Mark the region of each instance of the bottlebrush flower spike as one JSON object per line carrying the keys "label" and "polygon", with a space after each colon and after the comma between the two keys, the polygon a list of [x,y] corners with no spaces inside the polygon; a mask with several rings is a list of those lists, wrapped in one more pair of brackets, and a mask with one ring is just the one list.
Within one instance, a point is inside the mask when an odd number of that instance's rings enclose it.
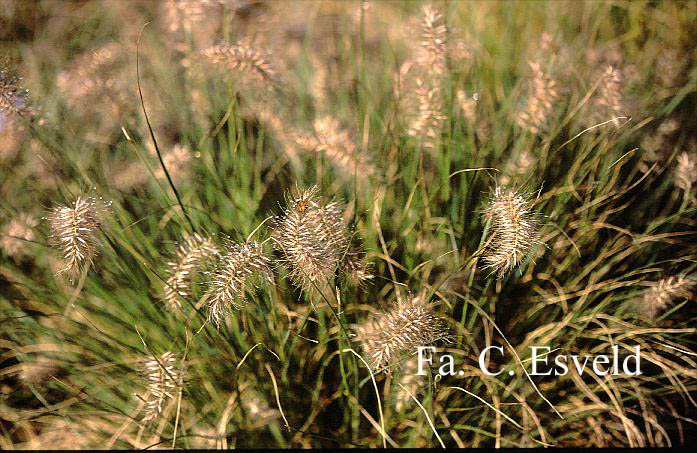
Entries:
{"label": "bottlebrush flower spike", "polygon": [[[209,62],[239,74],[249,81],[265,84],[274,80],[276,76],[276,73],[269,62],[266,55],[260,51],[246,44],[240,42],[234,45],[222,44],[204,49],[200,52]],[[269,88],[272,86],[268,85],[265,87]]]}
{"label": "bottlebrush flower spike", "polygon": [[371,271],[371,263],[366,260],[366,254],[361,242],[354,236],[339,265],[339,271],[349,282],[355,286],[360,286],[374,277]]}
{"label": "bottlebrush flower spike", "polygon": [[38,220],[29,214],[22,214],[8,223],[4,229],[0,239],[0,248],[4,249],[7,255],[11,256],[16,259],[20,257],[24,254],[26,243],[33,240],[35,236],[33,229],[38,225]]}
{"label": "bottlebrush flower spike", "polygon": [[642,299],[640,309],[643,314],[647,315],[649,319],[653,320],[660,312],[664,310],[675,300],[680,298],[691,299],[693,295],[691,288],[697,284],[694,280],[679,275],[664,278],[652,283],[649,289],[646,290]]}
{"label": "bottlebrush flower spike", "polygon": [[171,309],[176,310],[181,309],[181,298],[185,298],[189,296],[192,282],[195,275],[208,260],[214,259],[218,256],[219,252],[218,248],[210,237],[204,237],[195,233],[185,238],[184,242],[180,245],[174,260],[168,263],[169,271],[169,276],[164,287],[164,300]]}
{"label": "bottlebrush flower spike", "polygon": [[532,209],[532,204],[522,195],[511,189],[507,189],[501,186],[497,186],[489,205],[484,214],[486,219],[490,221],[492,231],[488,244],[483,253],[484,269],[493,269],[501,277],[516,267],[538,242],[538,224]]}
{"label": "bottlebrush flower spike", "polygon": [[300,147],[310,152],[325,155],[334,166],[338,168],[343,176],[351,178],[355,175],[362,179],[375,173],[375,169],[364,154],[356,147],[350,133],[340,125],[337,119],[327,116],[314,120],[314,134],[298,134],[295,140]]}
{"label": "bottlebrush flower spike", "polygon": [[418,346],[426,346],[440,340],[450,340],[445,322],[434,314],[429,304],[419,297],[415,297],[402,304],[395,304],[392,310],[380,314],[355,327],[357,338],[374,372],[384,371],[389,374],[391,370],[387,367],[394,365],[404,354],[416,353]]}
{"label": "bottlebrush flower spike", "polygon": [[54,207],[48,217],[51,228],[51,242],[63,253],[64,266],[58,273],[68,273],[71,281],[88,265],[90,265],[97,251],[97,234],[102,222],[104,214],[111,204],[106,202],[100,198],[80,195],[71,205]]}
{"label": "bottlebrush flower spike", "polygon": [[555,103],[558,98],[558,93],[555,80],[543,70],[542,66],[538,61],[528,62],[532,73],[528,82],[527,95],[524,105],[517,115],[517,123],[520,127],[529,131],[535,135],[545,128],[549,118],[553,111]]}
{"label": "bottlebrush flower spike", "polygon": [[209,318],[218,328],[226,313],[232,308],[239,309],[244,305],[244,298],[248,290],[255,287],[258,282],[273,283],[273,276],[269,258],[263,254],[263,250],[260,244],[253,241],[241,244],[228,240],[226,246],[214,271],[210,273],[208,295]]}
{"label": "bottlebrush flower spike", "polygon": [[146,402],[144,414],[142,421],[147,422],[151,421],[158,417],[162,412],[166,401],[173,398],[178,391],[182,384],[183,376],[180,369],[176,367],[177,361],[176,356],[171,352],[166,352],[160,358],[146,361],[143,366],[142,373],[144,379],[149,393]]}
{"label": "bottlebrush flower spike", "polygon": [[350,237],[342,215],[342,207],[337,201],[326,203],[318,195],[319,188],[314,186],[306,190],[297,189],[289,195],[283,215],[275,220],[274,231],[271,238],[275,249],[283,254],[283,261],[288,264],[291,281],[306,292],[313,292],[315,285],[321,288],[330,281],[347,250],[350,242]]}
{"label": "bottlebrush flower spike", "polygon": [[682,152],[677,158],[677,167],[675,171],[675,185],[687,193],[688,194],[697,180],[697,159],[685,152]]}

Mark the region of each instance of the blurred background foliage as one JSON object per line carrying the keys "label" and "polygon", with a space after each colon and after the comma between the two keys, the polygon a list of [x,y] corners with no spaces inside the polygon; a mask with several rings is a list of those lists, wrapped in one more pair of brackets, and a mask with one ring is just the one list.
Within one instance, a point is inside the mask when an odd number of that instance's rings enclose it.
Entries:
{"label": "blurred background foliage", "polygon": [[[697,10],[694,2],[468,1],[286,1],[4,0],[0,6],[0,50],[3,100],[0,124],[0,448],[49,448],[431,446],[662,446],[687,444],[695,433],[695,190],[697,186],[696,52]],[[172,312],[163,301],[163,286],[178,244],[192,232],[241,241],[268,238],[267,217],[280,214],[286,191],[313,186],[345,203],[344,218],[361,237],[375,277],[356,288],[338,279],[332,302],[301,292],[287,281],[285,266],[277,266],[273,285],[249,296],[246,308],[230,314],[219,330],[206,321],[205,276],[194,280],[183,311]],[[421,295],[448,324],[454,342],[437,345],[457,358],[465,376],[415,376],[413,359],[373,382],[365,365],[346,349],[361,353],[360,345],[340,328],[361,322],[411,295]],[[530,198],[540,222],[539,242],[514,271],[499,279],[478,261],[490,227],[484,214],[495,185],[509,186]],[[46,211],[87,192],[113,202],[101,228],[99,254],[89,271],[73,284],[59,274],[61,255],[50,247]],[[596,354],[642,346],[642,376],[525,376],[530,345],[550,346],[557,354]],[[143,421],[144,401],[151,389],[138,371],[169,350],[175,353],[183,382],[155,420]],[[490,356],[490,367],[516,371],[488,379],[478,368],[478,353],[488,345],[504,345],[506,357]],[[171,183],[162,168],[141,107],[139,89]]]}

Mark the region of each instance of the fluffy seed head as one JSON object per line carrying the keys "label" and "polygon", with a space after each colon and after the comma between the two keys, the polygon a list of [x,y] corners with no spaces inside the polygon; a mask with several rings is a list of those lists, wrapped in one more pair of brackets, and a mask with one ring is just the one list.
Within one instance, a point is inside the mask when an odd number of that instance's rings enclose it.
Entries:
{"label": "fluffy seed head", "polygon": [[35,237],[33,229],[38,225],[37,219],[30,215],[26,214],[23,214],[11,220],[4,229],[0,243],[0,247],[4,249],[5,253],[10,256],[17,258],[22,255],[26,241],[32,241]]}
{"label": "fluffy seed head", "polygon": [[513,190],[497,186],[484,214],[486,219],[491,222],[491,234],[486,248],[483,254],[484,269],[493,269],[501,277],[516,267],[537,242],[538,225],[533,212],[531,203],[522,195]]}
{"label": "fluffy seed head", "polygon": [[538,133],[546,126],[548,118],[558,97],[556,86],[556,82],[547,74],[543,70],[541,66],[538,62],[530,62],[529,65],[532,73],[528,82],[527,95],[522,109],[518,112],[517,123],[520,127],[529,131],[534,134]]}
{"label": "fluffy seed head", "polygon": [[275,419],[280,417],[280,412],[276,409],[270,407],[267,398],[260,392],[255,389],[255,384],[250,381],[245,381],[240,384],[240,404],[249,423],[255,427],[261,427],[266,425]]}
{"label": "fluffy seed head", "polygon": [[226,313],[231,309],[239,309],[244,305],[246,292],[255,288],[258,283],[273,284],[273,276],[270,265],[270,259],[264,255],[262,246],[255,241],[239,244],[228,240],[214,271],[209,274],[208,290],[209,298],[208,302],[209,318],[218,328]]}
{"label": "fluffy seed head", "polygon": [[299,135],[296,139],[297,144],[304,149],[314,153],[320,153],[326,155],[330,162],[339,169],[342,175],[352,178],[354,174],[360,179],[374,173],[374,169],[356,147],[348,131],[342,128],[337,120],[331,117],[325,116],[314,121],[314,134]]}
{"label": "fluffy seed head", "polygon": [[287,204],[282,215],[275,220],[272,238],[274,248],[283,254],[283,260],[289,267],[291,281],[306,292],[312,292],[315,286],[323,287],[331,280],[349,245],[350,236],[342,215],[342,207],[336,200],[327,203],[318,196],[318,188],[314,186],[306,190],[297,189],[287,197]]}
{"label": "fluffy seed head", "polygon": [[166,352],[157,359],[148,360],[144,362],[141,372],[148,390],[148,395],[144,411],[143,422],[148,422],[153,420],[161,414],[168,399],[172,399],[178,391],[181,386],[183,376],[180,369],[176,368],[177,362],[177,357],[171,352]]}
{"label": "fluffy seed head", "polygon": [[[207,48],[201,51],[202,55],[211,63],[222,67],[228,70],[241,75],[243,79],[257,84],[270,82],[274,79],[276,75],[265,54],[246,44],[238,43],[233,45],[223,44]],[[269,84],[266,88],[270,88]]]}
{"label": "fluffy seed head", "polygon": [[[602,74],[600,83],[594,103],[596,109],[591,116],[593,120],[599,122],[608,120],[612,117],[624,115],[624,103],[622,93],[623,75],[619,68],[608,65]],[[614,120],[615,124],[618,125],[620,121]]]}
{"label": "fluffy seed head", "polygon": [[469,96],[462,90],[458,90],[456,94],[458,105],[462,111],[466,120],[471,124],[475,122],[476,109],[479,98],[478,92],[473,94],[474,95]]}
{"label": "fluffy seed head", "polygon": [[207,261],[214,259],[218,256],[219,252],[218,248],[210,237],[204,237],[195,233],[193,235],[186,237],[179,247],[174,259],[168,263],[168,276],[164,289],[164,300],[171,309],[176,310],[181,309],[181,299],[189,296],[192,282],[195,276],[201,269]]}
{"label": "fluffy seed head", "polygon": [[[170,151],[163,153],[162,158],[169,173],[175,182],[179,181],[185,177],[190,169],[190,163],[193,153],[186,147],[180,144],[176,144]],[[155,171],[155,176],[157,179],[164,180],[166,176],[160,164]]]}
{"label": "fluffy seed head", "polygon": [[499,182],[504,185],[507,184],[515,178],[526,174],[534,164],[536,160],[534,156],[527,150],[523,150],[519,155],[507,161],[505,167],[502,172],[502,176],[500,177]]}
{"label": "fluffy seed head", "polygon": [[383,371],[390,373],[389,367],[396,364],[403,355],[415,353],[418,346],[425,346],[431,344],[440,339],[449,340],[448,330],[443,320],[434,314],[430,305],[421,298],[415,297],[401,304],[397,303],[391,310],[379,314],[355,327],[357,338],[368,361],[375,372]]}
{"label": "fluffy seed head", "polygon": [[55,206],[48,216],[51,228],[51,237],[53,245],[59,249],[63,255],[64,267],[58,273],[68,273],[72,281],[87,265],[91,264],[97,250],[97,234],[104,215],[110,204],[99,198],[80,195],[70,206]]}
{"label": "fluffy seed head", "polygon": [[691,298],[693,294],[691,289],[697,282],[684,276],[677,275],[664,278],[652,283],[650,287],[645,291],[640,306],[640,311],[652,320],[661,312],[665,309],[674,301],[681,298]]}
{"label": "fluffy seed head", "polygon": [[[423,7],[421,22],[421,42],[416,54],[414,69],[415,73],[413,95],[408,97],[410,116],[407,133],[412,136],[421,138],[423,145],[428,148],[434,148],[441,133],[447,117],[443,113],[443,101],[442,96],[443,78],[447,70],[446,58],[447,50],[447,29],[445,25],[443,16],[439,10],[430,3]],[[407,64],[404,69],[408,72],[411,64]]]}
{"label": "fluffy seed head", "polygon": [[677,158],[677,167],[675,173],[675,185],[686,192],[689,192],[697,180],[697,160],[686,152],[682,152]]}
{"label": "fluffy seed head", "polygon": [[418,57],[419,64],[429,69],[434,73],[441,76],[446,70],[447,33],[447,29],[445,25],[443,16],[437,8],[433,4],[428,4],[423,7],[423,15],[421,25],[422,32],[420,53]]}
{"label": "fluffy seed head", "polygon": [[362,242],[354,235],[348,248],[339,264],[339,270],[344,277],[354,286],[360,286],[374,277],[371,272],[372,264],[366,260],[366,253],[362,246]]}
{"label": "fluffy seed head", "polygon": [[422,137],[425,147],[434,148],[440,135],[447,117],[443,113],[443,104],[441,94],[441,87],[439,83],[434,84],[432,79],[428,84],[420,77],[416,79],[416,88],[415,92],[417,108],[414,116],[410,122],[408,132],[409,136]]}
{"label": "fluffy seed head", "polygon": [[[416,396],[419,392],[427,383],[427,375],[418,375],[418,361],[416,357],[409,357],[406,361],[404,366],[397,381],[408,390],[411,394]],[[414,404],[413,398],[403,388],[398,386],[395,395],[395,410],[400,413]]]}

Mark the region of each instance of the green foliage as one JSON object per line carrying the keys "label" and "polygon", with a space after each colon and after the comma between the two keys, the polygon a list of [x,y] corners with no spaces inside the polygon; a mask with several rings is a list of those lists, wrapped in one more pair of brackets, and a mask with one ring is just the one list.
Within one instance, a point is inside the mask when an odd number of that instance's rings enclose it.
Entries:
{"label": "green foliage", "polygon": [[[563,446],[659,446],[683,444],[692,427],[696,396],[694,276],[697,257],[695,226],[697,69],[694,42],[697,12],[691,2],[434,2],[432,35],[424,32],[425,2],[351,2],[37,2],[34,9],[17,0],[6,0],[7,13],[0,13],[1,45],[29,92],[30,111],[0,110],[0,448],[288,447]],[[340,274],[309,292],[294,287],[280,253],[271,247],[271,216],[282,215],[289,190],[314,186],[325,199],[339,198],[346,206],[341,219],[362,242],[373,277],[357,286]],[[178,311],[164,301],[165,286],[179,245],[192,233],[243,243],[254,239],[274,262],[273,282],[246,293],[247,305],[228,314],[218,329],[208,318],[208,273],[196,273]],[[436,360],[428,376],[417,376],[408,356],[390,373],[370,372],[355,326],[417,294],[448,326],[452,341],[435,344],[455,357],[464,376],[439,377]],[[99,226],[97,255],[72,285],[62,273],[61,253],[51,247],[48,210],[88,192],[113,203]],[[491,273],[482,257],[501,233],[485,214],[497,185],[527,195],[538,226],[536,242],[525,248],[511,272]],[[643,376],[529,376],[530,346],[548,346],[557,354],[609,354],[615,344],[626,354],[641,346]],[[152,422],[143,422],[145,404],[157,391],[142,375],[143,362],[157,360],[170,350],[177,358],[176,372],[166,379],[170,396]],[[223,41],[259,52],[233,52],[224,66],[207,60],[202,51]],[[503,345],[506,356],[491,354],[489,368],[506,371],[497,377],[484,376],[477,361],[483,347]],[[658,290],[663,306],[654,318],[645,314]],[[685,289],[675,290],[661,278],[684,276]],[[159,150],[155,149],[140,103],[140,90]],[[273,77],[259,76],[258,66],[273,68]]]}

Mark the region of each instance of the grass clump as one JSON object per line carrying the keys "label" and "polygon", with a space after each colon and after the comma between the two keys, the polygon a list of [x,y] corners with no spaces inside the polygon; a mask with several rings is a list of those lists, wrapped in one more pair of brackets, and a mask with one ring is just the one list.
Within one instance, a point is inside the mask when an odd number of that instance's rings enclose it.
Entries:
{"label": "grass clump", "polygon": [[[695,435],[696,386],[695,227],[697,69],[694,42],[697,12],[691,2],[368,2],[364,1],[120,2],[97,0],[82,2],[4,0],[0,22],[0,202],[0,448],[398,447],[683,446]],[[569,372],[562,376],[530,376],[531,346],[549,346],[551,355],[631,354],[640,346],[643,374],[635,376]],[[433,363],[417,376],[416,346],[436,346]],[[452,354],[456,375],[439,375],[438,354]],[[498,376],[485,375],[478,361],[481,352],[491,346],[483,361]]]}

